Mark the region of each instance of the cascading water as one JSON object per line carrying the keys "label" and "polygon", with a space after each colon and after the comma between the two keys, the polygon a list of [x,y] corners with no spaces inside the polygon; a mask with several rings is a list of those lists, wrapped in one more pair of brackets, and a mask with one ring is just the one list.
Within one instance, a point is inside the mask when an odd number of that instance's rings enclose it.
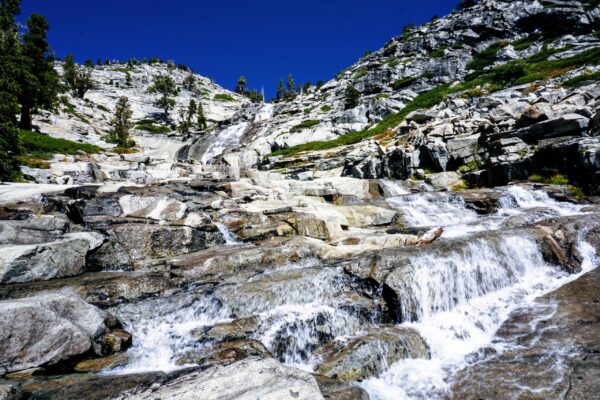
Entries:
{"label": "cascading water", "polygon": [[225,240],[226,244],[232,246],[245,244],[243,242],[239,240],[233,232],[223,224],[219,222],[216,222],[215,224],[219,230],[222,235],[224,240]]}
{"label": "cascading water", "polygon": [[203,164],[207,164],[214,158],[222,154],[225,149],[239,145],[242,136],[248,127],[248,122],[241,122],[243,123],[236,124],[216,133],[213,142],[208,147],[202,156],[201,161]]}
{"label": "cascading water", "polygon": [[[578,243],[584,258],[581,274],[568,275],[545,263],[536,244],[527,238],[507,237],[500,246],[493,248],[479,243],[464,253],[453,253],[428,265],[431,260],[418,256],[413,261],[419,265],[412,284],[414,292],[412,298],[418,317],[416,322],[407,322],[400,325],[417,329],[430,347],[431,359],[408,359],[397,362],[379,377],[362,382],[362,386],[368,390],[373,400],[430,399],[443,398],[449,391],[453,374],[466,365],[466,356],[484,346],[492,344],[497,351],[503,351],[502,344],[493,344],[492,340],[498,328],[516,308],[532,303],[534,299],[559,287],[589,271],[597,265],[595,251],[586,243]],[[479,247],[483,252],[474,251]]]}
{"label": "cascading water", "polygon": [[[467,365],[468,355],[486,346],[494,346],[495,351],[503,351],[502,344],[492,342],[496,331],[515,308],[532,303],[534,299],[580,276],[569,276],[544,262],[539,246],[533,239],[504,232],[500,229],[509,218],[523,217],[525,223],[549,216],[579,214],[582,207],[553,201],[546,193],[516,186],[501,189],[498,213],[482,216],[467,208],[466,202],[454,193],[425,193],[409,194],[390,183],[388,203],[402,213],[408,226],[417,227],[444,226],[446,243],[408,256],[402,267],[387,278],[402,280],[402,295],[398,297],[398,310],[404,321],[400,326],[417,330],[429,346],[432,359],[405,359],[387,366],[380,376],[363,381],[360,385],[368,391],[373,400],[442,398],[448,393],[454,374]],[[199,339],[198,333],[217,323],[252,316],[258,321],[251,338],[261,341],[281,362],[313,372],[321,361],[314,354],[321,346],[334,340],[341,341],[360,334],[378,321],[364,316],[375,315],[375,308],[364,308],[366,303],[347,296],[353,283],[340,267],[325,267],[316,259],[308,259],[262,270],[235,273],[205,293],[189,289],[174,297],[153,299],[119,308],[119,315],[135,338],[128,365],[111,371],[116,374],[159,370],[168,371],[184,367],[187,354],[208,345]],[[583,273],[596,266],[594,249],[582,242],[577,245],[584,257]],[[223,224],[217,224],[228,246],[240,243]],[[499,230],[483,235],[473,233],[480,230]]]}

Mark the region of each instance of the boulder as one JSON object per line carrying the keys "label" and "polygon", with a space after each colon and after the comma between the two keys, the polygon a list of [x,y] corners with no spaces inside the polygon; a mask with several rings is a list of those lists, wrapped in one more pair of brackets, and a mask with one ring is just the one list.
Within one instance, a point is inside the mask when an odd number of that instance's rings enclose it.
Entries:
{"label": "boulder", "polygon": [[362,388],[358,386],[322,375],[314,374],[314,376],[318,384],[323,397],[327,400],[370,400],[368,392]]}
{"label": "boulder", "polygon": [[515,122],[516,123],[516,127],[520,128],[530,126],[537,123],[548,120],[552,116],[553,112],[549,105],[542,103],[536,104],[529,107],[521,114],[517,118]]}
{"label": "boulder", "polygon": [[115,400],[154,400],[158,398],[169,399],[190,400],[197,399],[200,393],[203,400],[315,400],[324,399],[314,377],[308,373],[294,368],[285,366],[271,358],[263,359],[255,357],[250,357],[226,366],[217,366],[204,370],[196,371],[179,376],[174,379],[163,379],[161,383],[128,391],[111,398]]}
{"label": "boulder", "polygon": [[324,375],[347,381],[361,381],[367,378],[377,376],[384,372],[387,367],[402,359],[413,358],[430,358],[429,348],[417,331],[411,329],[389,326],[375,328],[368,333],[356,338],[352,338],[346,343],[334,342],[317,351],[317,356],[325,361],[318,367],[317,372]]}
{"label": "boulder", "polygon": [[55,241],[61,238],[64,233],[69,229],[69,223],[65,216],[43,215],[41,216],[33,216],[24,220],[0,220],[0,245],[8,244],[15,245],[25,245],[36,244]]}
{"label": "boulder", "polygon": [[0,374],[56,363],[85,353],[91,350],[94,344],[94,338],[105,333],[107,329],[105,322],[106,314],[99,309],[86,303],[73,293],[69,291],[45,293],[16,300],[0,301]]}
{"label": "boulder", "polygon": [[567,114],[562,116],[537,123],[527,128],[524,128],[517,131],[516,135],[527,143],[535,143],[543,139],[548,139],[557,137],[574,136],[582,136],[588,133],[589,119],[578,114]]}
{"label": "boulder", "polygon": [[427,175],[426,182],[433,186],[437,190],[452,190],[453,188],[462,186],[464,183],[461,177],[458,173],[453,171],[445,172],[431,174]]}
{"label": "boulder", "polygon": [[[131,261],[135,264],[151,259],[170,257],[200,250],[216,244],[224,244],[224,238],[215,226],[206,226],[201,229],[184,226],[174,226],[159,224],[125,223],[127,224],[112,225],[104,228],[110,239],[114,243],[113,248],[120,250],[124,249]],[[116,256],[115,265],[127,264],[125,254]]]}
{"label": "boulder", "polygon": [[64,235],[64,239],[62,239],[48,243],[28,245],[8,245],[0,246],[0,283],[19,283],[53,279],[81,274],[86,270],[86,256],[90,250],[98,248],[102,243],[103,237],[96,233],[83,232]]}
{"label": "boulder", "polygon": [[384,158],[383,173],[383,177],[403,180],[408,179],[412,174],[412,168],[413,164],[411,155],[407,153],[404,149],[398,148],[386,154]]}
{"label": "boulder", "polygon": [[600,136],[600,109],[597,109],[594,116],[591,120],[590,123],[590,130],[589,135],[592,136]]}

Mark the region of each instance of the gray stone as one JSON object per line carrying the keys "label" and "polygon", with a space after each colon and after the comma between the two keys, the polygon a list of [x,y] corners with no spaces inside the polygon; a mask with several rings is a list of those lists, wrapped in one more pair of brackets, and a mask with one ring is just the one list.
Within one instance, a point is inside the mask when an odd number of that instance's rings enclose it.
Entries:
{"label": "gray stone", "polygon": [[106,329],[104,322],[106,315],[103,311],[86,303],[73,293],[68,291],[47,293],[16,300],[0,301],[0,373],[6,373],[55,363],[85,353],[92,348],[94,336],[104,333]]}
{"label": "gray stone", "polygon": [[285,366],[271,358],[263,359],[252,357],[224,366],[216,366],[203,371],[193,372],[151,387],[128,391],[111,399],[116,400],[154,400],[158,398],[185,400],[196,400],[201,392],[203,400],[319,400],[323,398],[316,381],[309,373]]}
{"label": "gray stone", "polygon": [[84,273],[86,265],[86,256],[89,251],[99,247],[103,240],[102,236],[96,233],[76,233],[65,235],[65,238],[49,243],[29,245],[8,245],[0,246],[0,283],[18,283],[52,279],[76,275]]}
{"label": "gray stone", "polygon": [[339,342],[334,342],[317,351],[317,356],[324,360],[323,364],[318,368],[317,372],[324,375],[347,381],[361,381],[367,378],[379,376],[389,366],[402,359],[413,358],[430,358],[429,348],[416,330],[389,326],[375,328],[370,332],[357,338],[353,338],[343,345]]}

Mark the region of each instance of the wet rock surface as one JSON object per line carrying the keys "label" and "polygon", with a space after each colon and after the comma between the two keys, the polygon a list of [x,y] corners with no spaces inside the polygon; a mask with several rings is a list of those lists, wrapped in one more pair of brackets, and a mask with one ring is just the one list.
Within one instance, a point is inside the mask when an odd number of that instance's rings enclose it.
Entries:
{"label": "wet rock surface", "polygon": [[[516,310],[500,328],[496,335],[499,349],[483,349],[478,355],[474,355],[468,368],[460,372],[452,389],[452,395],[448,398],[493,398],[502,399],[519,398],[542,399],[553,398],[576,399],[590,399],[596,397],[599,386],[600,360],[596,352],[600,344],[599,327],[599,315],[600,273],[596,270],[586,274],[561,288],[535,301],[532,306]],[[504,344],[518,344],[515,348],[502,349]]]}
{"label": "wet rock surface", "polygon": [[[134,154],[116,154],[104,140],[115,93],[131,95],[135,121],[153,117],[157,111],[142,93],[154,73],[170,74],[182,88],[176,102],[183,104],[197,94],[183,85],[188,72],[162,65],[135,65],[129,73],[132,83],[124,85],[124,74],[107,65],[93,68],[93,78],[104,85],[91,91],[85,101],[68,97],[90,124],[63,110],[41,110],[35,121],[43,133],[102,146],[101,154],[54,155],[47,170],[23,167],[23,174],[39,183],[0,186],[0,399],[188,399],[333,399],[337,400],[471,398],[594,398],[598,390],[597,328],[598,254],[600,247],[600,198],[592,196],[600,184],[599,98],[597,54],[600,13],[597,2],[568,0],[482,0],[473,6],[418,27],[411,27],[321,86],[306,88],[288,101],[257,105],[234,93],[230,102],[218,102],[213,96],[229,92],[198,76],[210,129],[203,133],[156,135],[132,129],[137,146]],[[351,86],[360,93],[356,106],[347,110],[345,92]],[[297,154],[287,148],[316,141]],[[107,91],[104,84],[112,80],[123,85]],[[328,148],[334,138],[347,145]],[[546,71],[544,65],[568,65]]]}

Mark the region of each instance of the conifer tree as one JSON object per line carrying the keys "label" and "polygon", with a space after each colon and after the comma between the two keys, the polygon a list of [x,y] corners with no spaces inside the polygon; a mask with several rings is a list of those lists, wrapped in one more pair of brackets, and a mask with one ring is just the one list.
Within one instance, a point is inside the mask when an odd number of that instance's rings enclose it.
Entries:
{"label": "conifer tree", "polygon": [[32,115],[39,107],[52,107],[56,102],[59,89],[58,76],[53,66],[54,59],[47,41],[48,24],[43,16],[32,13],[27,22],[28,31],[23,37],[19,82],[19,102],[21,106],[21,115],[19,127],[26,130],[32,130]]}
{"label": "conifer tree", "polygon": [[357,107],[359,103],[360,96],[360,92],[357,90],[351,85],[350,85],[346,88],[345,93],[345,109],[351,109]]}
{"label": "conifer tree", "polygon": [[19,50],[18,31],[15,16],[20,13],[20,0],[1,0],[0,5],[0,181],[14,180],[18,172],[18,163],[16,157],[20,154],[19,139],[15,115],[18,111],[18,97]]}
{"label": "conifer tree", "polygon": [[127,148],[132,147],[136,144],[130,138],[129,130],[133,125],[131,121],[132,112],[128,97],[123,96],[118,99],[116,106],[114,118],[111,120],[112,129],[109,134],[109,141],[116,144],[120,147]]}
{"label": "conifer tree", "polygon": [[296,92],[296,88],[295,84],[294,79],[291,73],[290,73],[287,78],[287,93],[288,93],[292,94]]}
{"label": "conifer tree", "polygon": [[194,124],[193,125],[193,120],[197,113],[197,106],[195,100],[191,99],[188,105],[187,109],[181,108],[179,114],[179,118],[180,118],[179,122],[178,131],[183,134],[189,133]]}
{"label": "conifer tree", "polygon": [[276,99],[280,101],[283,97],[284,93],[284,87],[283,80],[280,80],[278,83],[276,95]]}
{"label": "conifer tree", "polygon": [[245,95],[246,91],[247,80],[245,76],[243,75],[241,75],[237,82],[237,84],[235,88],[235,93],[242,94],[240,95]]}
{"label": "conifer tree", "polygon": [[73,54],[69,54],[65,57],[65,61],[63,65],[63,79],[67,87],[75,97],[82,99],[88,91],[95,88],[95,84],[92,78],[92,68],[79,66],[75,64]]}
{"label": "conifer tree", "polygon": [[186,90],[190,91],[194,91],[196,80],[196,79],[193,73],[190,73],[185,79],[184,77],[183,85]]}
{"label": "conifer tree", "polygon": [[207,120],[205,116],[202,104],[198,102],[196,110],[196,125],[197,129],[201,130],[201,131],[206,129],[207,127]]}
{"label": "conifer tree", "polygon": [[151,94],[156,94],[159,96],[154,103],[155,106],[162,109],[164,113],[164,118],[166,122],[169,117],[169,112],[175,105],[175,100],[171,97],[179,94],[175,81],[170,76],[164,75],[159,75],[154,78],[153,84],[148,88],[147,92]]}

